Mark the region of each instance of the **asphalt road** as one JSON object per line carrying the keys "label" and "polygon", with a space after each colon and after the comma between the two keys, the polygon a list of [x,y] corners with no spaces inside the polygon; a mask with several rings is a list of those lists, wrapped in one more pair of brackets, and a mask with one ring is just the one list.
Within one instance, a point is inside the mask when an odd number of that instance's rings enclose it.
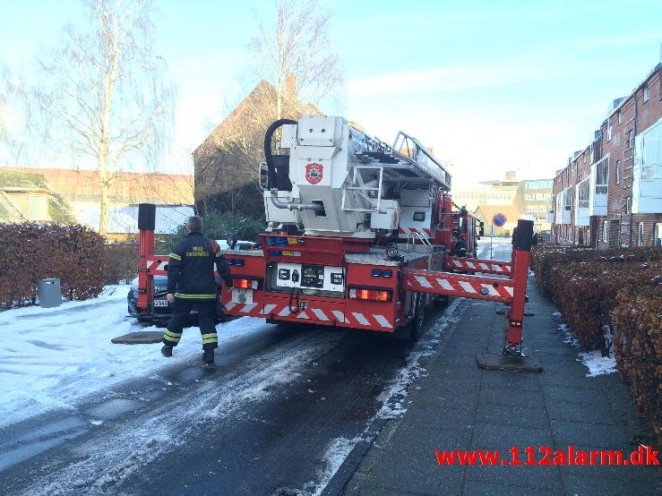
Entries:
{"label": "asphalt road", "polygon": [[[367,333],[304,328],[296,330],[262,323],[264,329],[226,345],[218,355],[215,369],[207,369],[195,362],[169,369],[169,376],[159,375],[128,383],[101,396],[90,397],[75,411],[54,412],[5,429],[0,442],[0,459],[11,457],[12,465],[0,474],[4,494],[86,494],[269,495],[312,494],[321,489],[356,440],[363,436],[388,396],[386,392],[406,366],[410,357],[425,341],[416,345]],[[430,314],[426,327],[443,315],[439,308]]]}

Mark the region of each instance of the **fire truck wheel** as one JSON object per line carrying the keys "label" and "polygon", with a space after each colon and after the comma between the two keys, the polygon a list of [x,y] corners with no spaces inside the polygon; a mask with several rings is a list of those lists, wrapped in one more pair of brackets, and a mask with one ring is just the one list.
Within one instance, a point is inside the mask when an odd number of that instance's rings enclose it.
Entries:
{"label": "fire truck wheel", "polygon": [[425,299],[423,294],[417,293],[415,299],[415,314],[413,319],[410,323],[410,334],[409,338],[412,342],[418,340],[422,332],[422,328],[425,317]]}
{"label": "fire truck wheel", "polygon": [[440,295],[433,298],[433,305],[436,307],[441,308],[445,308],[449,303],[449,296],[444,295]]}

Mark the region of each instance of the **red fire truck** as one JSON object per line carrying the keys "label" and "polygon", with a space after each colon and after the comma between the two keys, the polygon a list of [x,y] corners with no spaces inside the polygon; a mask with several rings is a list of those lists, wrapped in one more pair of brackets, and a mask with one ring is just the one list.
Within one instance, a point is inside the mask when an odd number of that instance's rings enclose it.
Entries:
{"label": "red fire truck", "polygon": [[[260,179],[268,227],[259,237],[259,249],[226,251],[233,281],[232,289],[223,289],[221,299],[228,315],[261,317],[272,323],[293,323],[357,329],[417,338],[424,320],[426,306],[436,299],[452,296],[497,301],[509,305],[504,351],[512,355],[521,355],[521,333],[533,222],[519,220],[510,263],[476,259],[476,240],[484,228],[465,209],[455,206],[450,195],[451,177],[446,168],[414,138],[400,131],[392,147],[338,116],[303,116],[297,121],[282,119],[270,125],[265,136],[265,160],[260,166]],[[141,268],[142,308],[149,308],[151,275],[162,272],[168,258],[154,256],[149,249],[151,242],[149,230],[141,229]]]}

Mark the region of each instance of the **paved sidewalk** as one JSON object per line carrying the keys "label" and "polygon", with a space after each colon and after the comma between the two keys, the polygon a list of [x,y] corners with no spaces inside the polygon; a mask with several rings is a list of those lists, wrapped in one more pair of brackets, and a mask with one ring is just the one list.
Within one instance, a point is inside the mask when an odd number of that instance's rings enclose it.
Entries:
{"label": "paved sidewalk", "polygon": [[552,316],[555,308],[539,294],[534,278],[529,278],[527,311],[536,315],[524,319],[524,352],[535,356],[544,369],[542,373],[520,373],[483,370],[476,365],[476,355],[483,351],[497,352],[502,342],[506,318],[495,311],[502,306],[491,302],[467,301],[464,313],[457,324],[450,329],[436,356],[425,365],[429,374],[412,385],[408,397],[408,410],[401,418],[388,421],[343,489],[345,495],[589,495],[661,495],[659,467],[615,466],[522,466],[438,465],[435,450],[500,450],[504,456],[510,457],[512,448],[518,445],[521,461],[526,461],[525,447],[533,446],[536,460],[541,460],[540,446],[567,451],[570,444],[577,450],[620,450],[627,455],[640,446],[635,438],[642,425],[635,413],[629,393],[618,374],[589,378],[584,365],[576,360],[578,351],[564,343],[558,330],[559,320]]}

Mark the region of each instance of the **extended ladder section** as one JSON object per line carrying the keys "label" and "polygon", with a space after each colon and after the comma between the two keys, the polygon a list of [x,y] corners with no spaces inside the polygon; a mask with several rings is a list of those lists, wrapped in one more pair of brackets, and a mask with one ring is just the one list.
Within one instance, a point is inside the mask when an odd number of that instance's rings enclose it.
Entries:
{"label": "extended ladder section", "polygon": [[392,148],[381,142],[373,149],[357,154],[357,159],[364,164],[378,165],[383,168],[384,183],[407,181],[410,185],[419,181],[423,186],[431,180],[435,181],[443,190],[450,191],[451,183],[451,176],[441,164],[414,138],[399,130]]}

